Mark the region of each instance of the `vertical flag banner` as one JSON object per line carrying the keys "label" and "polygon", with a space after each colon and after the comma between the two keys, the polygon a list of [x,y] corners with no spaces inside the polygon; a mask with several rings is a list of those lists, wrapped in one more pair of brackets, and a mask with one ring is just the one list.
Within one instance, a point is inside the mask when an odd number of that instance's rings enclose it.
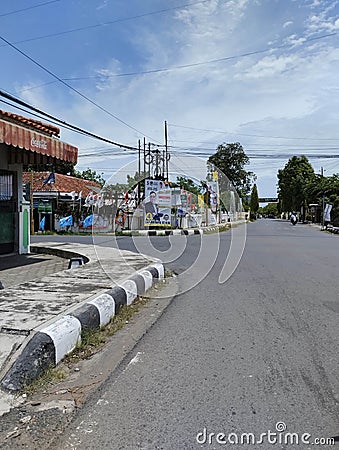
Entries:
{"label": "vertical flag banner", "polygon": [[332,208],[332,204],[326,204],[324,211],[324,219],[326,222],[330,222],[331,221],[331,217],[330,215]]}
{"label": "vertical flag banner", "polygon": [[55,183],[56,179],[55,177],[55,173],[53,172],[51,172],[47,178],[43,181],[43,186],[47,185],[45,184],[50,184]]}
{"label": "vertical flag banner", "polygon": [[73,219],[72,215],[65,217],[60,219],[59,222],[60,227],[72,226],[73,224]]}
{"label": "vertical flag banner", "polygon": [[88,216],[84,219],[83,223],[83,227],[86,228],[93,226],[93,214],[92,214]]}
{"label": "vertical flag banner", "polygon": [[45,230],[45,225],[46,219],[45,215],[41,220],[39,224],[39,229],[43,231]]}
{"label": "vertical flag banner", "polygon": [[211,211],[215,213],[217,211],[218,201],[218,181],[208,182],[208,188],[210,200],[210,205]]}

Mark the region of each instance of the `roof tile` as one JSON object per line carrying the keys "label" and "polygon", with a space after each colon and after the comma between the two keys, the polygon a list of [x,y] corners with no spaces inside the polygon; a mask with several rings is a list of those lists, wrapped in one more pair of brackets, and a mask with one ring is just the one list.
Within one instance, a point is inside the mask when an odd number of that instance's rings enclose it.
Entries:
{"label": "roof tile", "polygon": [[[53,191],[63,193],[68,193],[74,191],[78,193],[82,192],[82,198],[84,198],[92,191],[99,192],[101,189],[101,185],[95,182],[83,179],[61,174],[55,173],[55,183],[51,184],[47,184],[43,187],[43,181],[46,180],[50,173],[51,172],[33,172],[33,192],[40,191],[38,192],[44,191],[49,192]],[[31,172],[23,172],[23,183],[30,183],[32,174]]]}

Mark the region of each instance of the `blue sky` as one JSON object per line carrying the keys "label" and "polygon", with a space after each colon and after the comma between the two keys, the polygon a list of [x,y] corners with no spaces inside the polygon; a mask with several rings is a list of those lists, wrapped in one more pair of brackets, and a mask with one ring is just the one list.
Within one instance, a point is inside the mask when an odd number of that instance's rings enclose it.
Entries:
{"label": "blue sky", "polygon": [[[0,12],[0,36],[13,45],[0,41],[1,68],[0,75],[0,89],[22,99],[38,108],[73,124],[119,143],[134,146],[146,135],[146,140],[158,144],[164,144],[164,121],[167,121],[171,154],[170,171],[200,179],[204,177],[205,159],[223,142],[240,142],[252,162],[247,169],[256,172],[259,196],[275,196],[277,170],[283,167],[291,155],[338,155],[334,158],[309,158],[318,174],[323,166],[326,175],[339,172],[339,35],[339,2],[331,0],[174,0],[170,2],[161,0],[2,0]],[[136,155],[62,128],[61,136],[63,140],[79,147],[79,171],[90,167],[108,178],[115,173],[113,180],[124,181],[127,173],[136,170]],[[14,108],[1,102],[0,108],[16,112]]]}

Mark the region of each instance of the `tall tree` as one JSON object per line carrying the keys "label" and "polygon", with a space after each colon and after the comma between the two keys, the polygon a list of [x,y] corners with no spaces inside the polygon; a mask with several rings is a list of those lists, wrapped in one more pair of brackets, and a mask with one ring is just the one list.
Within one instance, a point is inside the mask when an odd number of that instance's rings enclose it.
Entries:
{"label": "tall tree", "polygon": [[139,182],[140,184],[140,191],[144,193],[145,179],[149,178],[149,172],[140,171],[140,175],[138,172],[135,172],[134,176],[129,175],[128,173],[127,178],[128,189],[131,190],[135,189]]}
{"label": "tall tree", "polygon": [[177,176],[177,180],[174,184],[173,182],[173,187],[179,187],[197,196],[202,193],[203,189],[201,185],[199,186],[191,179],[187,177],[183,176],[179,176],[178,178]]}
{"label": "tall tree", "polygon": [[294,211],[301,211],[303,206],[303,211],[308,203],[308,193],[307,186],[311,183],[315,176],[313,167],[309,162],[307,157],[303,156],[293,156],[287,163],[284,168],[278,171],[278,194],[281,211],[289,212]]}
{"label": "tall tree", "polygon": [[258,185],[254,184],[251,192],[250,203],[251,218],[255,219],[259,209],[259,198],[258,193],[257,186]]}
{"label": "tall tree", "polygon": [[249,164],[249,158],[246,154],[241,144],[237,142],[228,144],[224,143],[218,146],[215,154],[210,157],[207,162],[209,170],[212,172],[215,168],[226,176],[219,176],[219,185],[222,190],[229,190],[228,181],[230,181],[240,196],[243,198],[250,193],[251,185],[256,178],[253,172],[245,170],[245,166]]}
{"label": "tall tree", "polygon": [[101,187],[103,187],[105,183],[105,179],[99,174],[95,171],[89,168],[81,172],[77,171],[76,171],[73,176],[95,182],[101,185]]}
{"label": "tall tree", "polygon": [[314,203],[322,206],[323,198],[324,195],[324,204],[328,203],[332,205],[331,220],[334,226],[339,226],[339,174],[335,174],[329,177],[326,177],[316,174],[312,180],[310,180],[306,187],[307,195],[310,203]]}

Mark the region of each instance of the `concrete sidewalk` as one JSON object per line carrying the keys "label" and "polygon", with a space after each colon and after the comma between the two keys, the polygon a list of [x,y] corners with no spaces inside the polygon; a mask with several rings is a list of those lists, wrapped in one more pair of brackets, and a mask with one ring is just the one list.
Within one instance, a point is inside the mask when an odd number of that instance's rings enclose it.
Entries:
{"label": "concrete sidewalk", "polygon": [[[17,391],[38,376],[51,364],[56,365],[79,341],[83,327],[95,328],[107,324],[123,304],[131,304],[138,295],[142,295],[159,279],[164,277],[164,268],[158,260],[139,254],[117,249],[76,244],[45,243],[32,246],[32,251],[38,253],[27,255],[14,255],[0,258],[0,280],[6,289],[0,290],[0,380],[2,391],[0,391],[0,415],[3,408],[1,397],[6,397],[8,392]],[[67,269],[70,258],[80,256],[89,262],[76,268]]]}
{"label": "concrete sidewalk", "polygon": [[36,254],[32,253],[27,255],[8,255],[0,257],[0,281],[5,289],[30,281],[40,279],[45,276],[67,269],[69,261],[68,259],[63,258],[52,255]]}

